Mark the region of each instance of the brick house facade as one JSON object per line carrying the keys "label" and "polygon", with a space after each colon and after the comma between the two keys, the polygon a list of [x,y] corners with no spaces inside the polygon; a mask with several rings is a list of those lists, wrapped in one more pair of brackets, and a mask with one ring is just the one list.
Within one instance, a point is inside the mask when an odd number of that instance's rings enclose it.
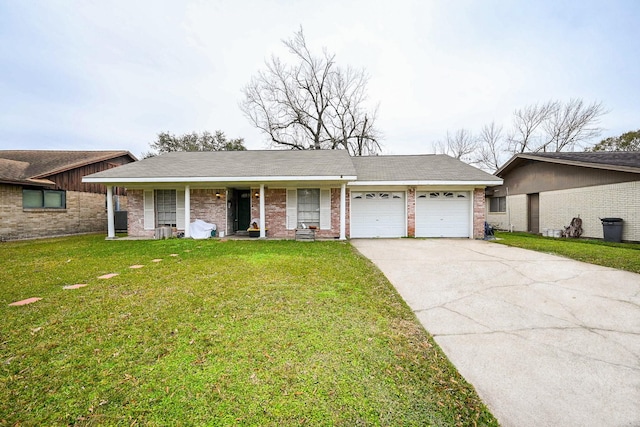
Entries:
{"label": "brick house facade", "polygon": [[[129,200],[129,237],[152,237],[159,225],[155,192],[161,195],[168,189],[175,192],[174,218],[171,222],[175,233],[184,232],[189,237],[189,224],[196,220],[212,223],[225,235],[244,230],[250,222],[246,216],[239,225],[237,211],[240,201],[247,206],[247,216],[259,223],[258,229],[264,237],[294,239],[297,229],[304,228],[309,214],[316,219],[316,239],[341,239],[353,237],[455,237],[484,238],[485,202],[485,187],[501,183],[500,179],[447,156],[435,155],[403,156],[375,156],[368,158],[352,158],[342,150],[273,151],[174,153],[143,160],[132,166],[87,176],[84,181],[126,186]],[[433,222],[431,229],[447,222],[451,217],[456,217],[454,232],[425,234],[429,221]],[[433,209],[442,206],[442,214],[435,213],[437,220],[433,220]],[[159,171],[167,175],[150,176],[150,171]],[[307,194],[315,194],[315,202],[309,202]],[[357,236],[352,230],[356,225],[359,229]]]}

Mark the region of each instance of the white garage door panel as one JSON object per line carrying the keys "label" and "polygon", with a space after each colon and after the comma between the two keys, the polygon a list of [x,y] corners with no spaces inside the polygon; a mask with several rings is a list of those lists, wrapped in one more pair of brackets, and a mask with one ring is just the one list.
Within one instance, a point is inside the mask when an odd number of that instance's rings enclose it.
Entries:
{"label": "white garage door panel", "polygon": [[403,192],[397,192],[371,191],[369,192],[352,192],[351,197],[351,206],[350,237],[355,238],[384,237],[401,237],[406,236],[405,213],[405,196]]}
{"label": "white garage door panel", "polygon": [[416,237],[470,237],[470,196],[468,192],[418,192],[416,206]]}

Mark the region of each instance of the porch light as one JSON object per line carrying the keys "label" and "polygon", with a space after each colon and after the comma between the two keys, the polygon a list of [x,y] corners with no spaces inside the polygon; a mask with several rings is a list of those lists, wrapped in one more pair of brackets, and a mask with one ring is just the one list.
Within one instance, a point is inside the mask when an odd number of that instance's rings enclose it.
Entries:
{"label": "porch light", "polygon": [[255,192],[254,196],[257,198],[261,197],[260,196],[259,192]]}
{"label": "porch light", "polygon": [[220,199],[221,197],[221,195],[219,191],[217,191],[215,195],[217,199]]}

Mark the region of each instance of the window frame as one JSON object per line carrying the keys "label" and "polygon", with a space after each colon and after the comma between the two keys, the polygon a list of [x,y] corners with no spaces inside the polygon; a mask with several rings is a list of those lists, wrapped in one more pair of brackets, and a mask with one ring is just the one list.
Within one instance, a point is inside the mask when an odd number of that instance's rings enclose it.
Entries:
{"label": "window frame", "polygon": [[[167,226],[172,227],[177,227],[177,190],[173,189],[156,189],[154,192],[154,203],[155,225],[157,227]],[[169,200],[166,201],[167,193],[169,194]],[[169,221],[167,221],[167,215],[169,215]],[[163,210],[160,210],[161,206]]]}
{"label": "window frame", "polygon": [[[320,188],[297,188],[297,224],[303,224],[307,227],[314,226],[319,229],[321,224],[321,203]],[[313,197],[315,200],[308,201],[309,196]],[[308,206],[312,207],[309,209],[300,209]],[[309,192],[312,194],[305,194],[305,192]]]}
{"label": "window frame", "polygon": [[[506,213],[506,196],[491,196],[493,197],[488,197],[489,201],[489,213]],[[495,205],[495,204],[497,204],[497,210]]]}
{"label": "window frame", "polygon": [[[59,210],[66,210],[66,190],[53,190],[49,189],[29,188],[22,188],[22,205],[23,209],[36,209]],[[37,206],[25,206],[25,192],[39,193],[40,197],[40,204]],[[61,205],[53,206],[47,206],[47,195],[51,195],[54,194],[60,196]]]}

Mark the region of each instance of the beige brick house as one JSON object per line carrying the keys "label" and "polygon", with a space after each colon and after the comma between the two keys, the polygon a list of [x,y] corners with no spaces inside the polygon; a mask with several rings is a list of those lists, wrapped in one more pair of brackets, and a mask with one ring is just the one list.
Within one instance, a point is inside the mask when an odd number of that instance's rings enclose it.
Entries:
{"label": "beige brick house", "polygon": [[[110,170],[86,176],[82,182],[126,187],[128,198],[128,231],[130,236],[152,237],[157,227],[168,226],[189,236],[189,225],[197,219],[216,224],[218,232],[227,235],[245,232],[255,221],[260,237],[294,238],[298,229],[315,229],[315,237],[338,239],[368,237],[451,237],[482,238],[484,233],[484,191],[487,186],[501,184],[501,179],[445,155],[423,155],[352,157],[344,150],[321,150],[299,151],[270,150],[263,151],[173,152]],[[108,235],[111,239],[115,236],[111,224]]]}
{"label": "beige brick house", "polygon": [[[0,150],[0,240],[8,240],[47,237],[94,232],[102,232],[107,230],[107,217],[105,196],[107,192],[105,185],[91,183],[82,183],[82,176],[117,167],[137,160],[129,151],[63,151],[41,150]],[[124,189],[116,188],[111,190],[119,207],[124,209],[126,202]]]}
{"label": "beige brick house", "polygon": [[525,153],[516,155],[494,174],[504,180],[504,184],[487,189],[487,222],[500,229],[544,234],[545,230],[561,230],[571,222],[572,218],[579,217],[582,221],[583,237],[604,238],[601,218],[622,218],[622,241],[640,241],[640,152],[568,152],[564,153]]}

